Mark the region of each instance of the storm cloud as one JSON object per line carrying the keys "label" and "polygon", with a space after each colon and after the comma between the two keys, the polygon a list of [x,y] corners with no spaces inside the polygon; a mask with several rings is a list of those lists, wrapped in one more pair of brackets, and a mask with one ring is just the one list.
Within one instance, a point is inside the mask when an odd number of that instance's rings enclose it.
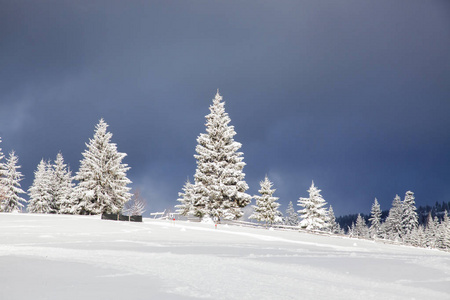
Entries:
{"label": "storm cloud", "polygon": [[129,154],[124,161],[132,167],[128,174],[134,188],[139,188],[149,204],[149,211],[163,210],[176,204],[177,194],[188,176],[192,179],[196,166],[194,156],[197,135],[205,131],[205,115],[218,87],[223,96],[247,164],[244,170],[252,194],[256,193],[266,173],[273,182],[284,211],[288,202],[305,195],[313,179],[337,214],[367,212],[376,196],[384,209],[388,209],[396,193],[402,195],[408,190],[414,191],[418,205],[450,200],[450,77],[450,5],[448,1],[189,1],[1,1],[0,18],[0,133],[4,153],[15,149],[25,177],[21,187],[26,189],[31,185],[34,171],[41,158],[54,159],[60,150],[73,171],[77,171],[85,146],[100,118],[104,118],[120,151]]}

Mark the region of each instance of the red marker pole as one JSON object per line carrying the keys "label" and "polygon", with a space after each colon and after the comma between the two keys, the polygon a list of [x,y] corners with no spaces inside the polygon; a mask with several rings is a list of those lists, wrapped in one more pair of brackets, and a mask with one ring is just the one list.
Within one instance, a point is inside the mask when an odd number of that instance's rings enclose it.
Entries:
{"label": "red marker pole", "polygon": [[215,229],[217,229],[217,224],[215,224]]}

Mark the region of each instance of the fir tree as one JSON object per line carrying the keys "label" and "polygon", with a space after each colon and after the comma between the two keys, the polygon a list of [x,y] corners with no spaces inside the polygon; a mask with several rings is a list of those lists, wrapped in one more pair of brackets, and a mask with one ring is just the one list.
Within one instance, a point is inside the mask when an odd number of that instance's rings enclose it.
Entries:
{"label": "fir tree", "polygon": [[18,157],[15,155],[14,151],[12,151],[6,161],[6,175],[4,179],[4,188],[5,186],[4,194],[4,198],[1,204],[1,211],[6,212],[17,212],[21,211],[24,206],[22,203],[26,203],[25,199],[19,196],[21,194],[26,193],[21,189],[20,182],[23,176],[18,169],[22,167],[17,165],[18,161]]}
{"label": "fir tree", "polygon": [[366,224],[366,222],[364,218],[359,214],[358,215],[355,226],[353,232],[354,236],[358,237],[359,238],[367,238],[369,233],[369,230]]}
{"label": "fir tree", "polygon": [[402,231],[404,235],[406,235],[410,233],[413,229],[417,228],[418,224],[418,216],[416,210],[414,193],[410,191],[409,191],[407,192],[406,192],[404,200],[402,206],[402,226],[403,230]]}
{"label": "fir tree", "polygon": [[[0,212],[1,210],[1,204],[5,199],[7,184],[6,178],[7,174],[7,167],[5,163],[3,162],[4,156],[3,151],[2,153],[2,148],[0,148]],[[0,144],[2,141],[0,137],[0,139]]]}
{"label": "fir tree", "polygon": [[355,237],[355,224],[353,221],[350,227],[349,225],[347,229],[349,237]]}
{"label": "fir tree", "polygon": [[70,213],[73,203],[72,197],[74,184],[73,185],[71,171],[64,162],[64,159],[61,153],[58,153],[56,159],[51,167],[52,173],[52,179],[51,186],[53,201],[53,209],[55,213],[60,213],[65,214]]}
{"label": "fir tree", "polygon": [[403,212],[402,203],[400,198],[397,194],[393,201],[392,206],[386,219],[385,226],[385,236],[392,240],[396,240],[402,237],[403,230],[402,223],[402,216]]}
{"label": "fir tree", "polygon": [[277,210],[280,205],[277,201],[280,198],[272,196],[276,190],[272,188],[273,184],[266,175],[265,180],[260,182],[260,188],[259,192],[261,196],[255,195],[254,197],[256,201],[256,206],[253,206],[254,212],[249,218],[254,219],[258,221],[265,222],[268,226],[282,221],[281,213]]}
{"label": "fir tree", "polygon": [[175,207],[180,215],[187,216],[192,214],[193,212],[194,190],[194,186],[190,181],[188,178],[183,187],[183,192],[178,192],[179,198],[176,200],[180,202],[181,203],[175,206]]}
{"label": "fir tree", "polygon": [[408,244],[409,244],[416,247],[424,247],[426,243],[424,229],[422,225],[419,225],[417,228],[413,229],[411,233],[408,237]]}
{"label": "fir tree", "polygon": [[146,201],[141,197],[140,190],[136,189],[131,199],[126,204],[125,202],[124,210],[123,210],[125,215],[134,216],[142,216],[146,209],[145,210],[146,205]]}
{"label": "fir tree", "polygon": [[327,213],[326,223],[327,223],[330,233],[340,233],[340,227],[336,220],[332,206],[330,205],[328,210]]}
{"label": "fir tree", "polygon": [[431,212],[428,215],[427,219],[427,223],[425,231],[425,246],[430,248],[434,248],[436,244],[437,230],[438,222],[437,224],[437,219],[433,219]]}
{"label": "fir tree", "polygon": [[56,193],[55,186],[55,181],[56,181],[53,167],[50,161],[51,160],[49,160],[45,162],[46,177],[48,178],[47,184],[48,183],[47,189],[50,196],[48,203],[50,209],[49,213],[55,214],[58,213],[59,209],[57,206],[56,200],[54,194]]}
{"label": "fir tree", "polygon": [[380,237],[381,217],[381,209],[379,204],[376,198],[375,199],[371,209],[371,217],[369,218],[370,224],[369,233],[370,231],[370,237],[372,238],[376,238]]}
{"label": "fir tree", "polygon": [[441,220],[440,223],[436,216],[437,227],[436,234],[436,238],[435,247],[439,249],[443,249],[445,248],[446,230],[444,222],[444,220]]}
{"label": "fir tree", "polygon": [[286,216],[284,224],[288,226],[298,226],[299,222],[299,217],[294,208],[292,201],[290,201],[288,205],[288,207],[286,211]]}
{"label": "fir tree", "polygon": [[310,197],[306,198],[299,197],[298,205],[304,208],[298,211],[302,219],[299,226],[308,230],[322,230],[326,227],[326,223],[327,213],[324,207],[327,204],[323,198],[320,194],[321,190],[314,186],[314,181],[308,191]]}
{"label": "fir tree", "polygon": [[241,148],[241,144],[235,141],[233,137],[236,133],[233,126],[228,125],[231,120],[225,110],[223,100],[218,91],[210,108],[210,113],[206,117],[206,133],[200,134],[197,140],[198,144],[196,150],[197,169],[194,177],[195,183],[194,215],[201,218],[228,219],[238,219],[243,215],[242,208],[249,204],[251,200],[251,196],[245,193],[248,188],[243,171],[245,164],[242,157],[243,153],[237,151]]}
{"label": "fir tree", "polygon": [[37,169],[34,173],[35,176],[33,182],[32,186],[28,189],[28,193],[30,198],[27,208],[28,212],[33,213],[51,213],[50,203],[52,200],[52,196],[50,192],[50,179],[48,171],[48,166],[46,162],[42,159],[38,165]]}
{"label": "fir tree", "polygon": [[447,249],[446,250],[450,249],[450,218],[449,218],[447,210],[445,210],[444,215],[442,222],[443,226],[443,249]]}
{"label": "fir tree", "polygon": [[112,134],[106,130],[108,126],[102,118],[96,127],[93,139],[90,139],[81,161],[80,168],[75,177],[79,183],[75,190],[75,196],[78,203],[74,208],[76,213],[85,214],[117,213],[121,211],[125,203],[131,198],[130,189],[127,185],[131,183],[126,174],[129,169],[122,161],[126,154],[118,152],[116,144],[110,142]]}

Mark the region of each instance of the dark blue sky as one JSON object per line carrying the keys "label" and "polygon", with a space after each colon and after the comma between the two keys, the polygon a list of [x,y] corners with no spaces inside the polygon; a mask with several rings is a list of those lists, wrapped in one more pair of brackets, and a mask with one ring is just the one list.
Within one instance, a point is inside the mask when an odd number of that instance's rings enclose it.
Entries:
{"label": "dark blue sky", "polygon": [[305,195],[313,179],[337,214],[368,212],[376,196],[384,209],[388,209],[396,193],[403,197],[407,190],[415,191],[418,206],[450,199],[450,2],[405,0],[279,1],[43,1],[0,0],[0,133],[4,153],[15,149],[25,177],[22,186],[25,190],[31,185],[34,171],[41,158],[54,159],[60,150],[73,171],[77,171],[86,143],[92,137],[95,125],[102,116],[107,122],[120,151],[129,154],[125,160],[132,168],[128,174],[134,188],[139,188],[149,204],[148,212],[173,207],[186,178],[193,176],[196,166],[193,156],[197,137],[205,128],[205,115],[218,87],[226,102],[226,109],[237,132],[235,139],[243,144],[246,178],[252,195],[256,193],[266,173],[273,182],[284,211],[288,202]]}

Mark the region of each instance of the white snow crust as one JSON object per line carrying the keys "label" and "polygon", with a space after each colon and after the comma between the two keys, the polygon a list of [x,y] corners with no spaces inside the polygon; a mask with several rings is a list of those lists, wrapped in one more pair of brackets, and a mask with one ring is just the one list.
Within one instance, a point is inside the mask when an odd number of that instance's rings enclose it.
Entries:
{"label": "white snow crust", "polygon": [[272,230],[219,225],[215,228],[213,224],[145,219],[143,223],[135,223],[100,220],[100,216],[78,216],[1,213],[0,218],[0,299],[119,299],[123,297],[129,299],[410,299],[450,299],[450,253],[348,238],[316,235],[301,232]]}

